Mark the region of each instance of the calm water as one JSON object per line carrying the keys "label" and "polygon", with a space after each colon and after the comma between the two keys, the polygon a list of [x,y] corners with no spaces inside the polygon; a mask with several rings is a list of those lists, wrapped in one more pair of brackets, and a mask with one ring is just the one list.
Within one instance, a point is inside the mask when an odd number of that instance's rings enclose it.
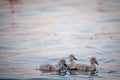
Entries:
{"label": "calm water", "polygon": [[[85,0],[23,0],[19,3],[14,3],[13,5],[4,0],[0,0],[0,79],[16,79],[39,80],[120,80],[120,14],[120,0],[90,0],[89,2]],[[51,75],[51,73],[43,73],[38,70],[40,64],[56,64],[59,59],[62,58],[66,59],[68,63],[68,54],[73,54],[79,59],[79,63],[89,64],[89,59],[91,56],[95,56],[100,64],[97,68],[99,72],[98,76],[80,75],[69,75],[63,76],[55,75]]]}

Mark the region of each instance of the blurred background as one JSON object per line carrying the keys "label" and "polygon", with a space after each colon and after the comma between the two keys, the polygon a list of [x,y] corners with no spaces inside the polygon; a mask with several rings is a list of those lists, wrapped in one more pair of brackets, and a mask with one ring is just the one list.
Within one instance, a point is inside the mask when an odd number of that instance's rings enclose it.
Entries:
{"label": "blurred background", "polygon": [[[120,0],[88,0],[90,1],[84,0],[0,0],[0,79],[6,78],[5,79],[9,78],[26,79],[36,78],[45,80],[49,79],[54,80],[54,79],[59,80],[80,80],[78,79],[85,80],[119,80],[120,75],[120,17]],[[100,65],[97,66],[99,73],[98,77],[91,77],[88,75],[68,75],[63,78],[57,75],[53,76],[54,75],[47,75],[38,70],[40,64],[56,64],[59,59],[62,58],[66,59],[67,63],[69,63],[68,58],[69,54],[73,54],[79,59],[79,63],[89,64],[89,59],[92,55],[96,57]]]}

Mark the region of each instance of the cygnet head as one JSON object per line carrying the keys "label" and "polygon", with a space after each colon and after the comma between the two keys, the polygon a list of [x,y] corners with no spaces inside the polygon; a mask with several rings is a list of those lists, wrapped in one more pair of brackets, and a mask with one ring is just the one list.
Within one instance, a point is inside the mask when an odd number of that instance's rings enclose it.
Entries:
{"label": "cygnet head", "polygon": [[95,57],[91,57],[90,60],[91,65],[92,64],[97,63],[95,64],[99,65]]}
{"label": "cygnet head", "polygon": [[60,65],[67,67],[65,59],[60,59],[59,62]]}
{"label": "cygnet head", "polygon": [[70,53],[69,58],[70,61],[77,60],[73,54],[71,54]]}

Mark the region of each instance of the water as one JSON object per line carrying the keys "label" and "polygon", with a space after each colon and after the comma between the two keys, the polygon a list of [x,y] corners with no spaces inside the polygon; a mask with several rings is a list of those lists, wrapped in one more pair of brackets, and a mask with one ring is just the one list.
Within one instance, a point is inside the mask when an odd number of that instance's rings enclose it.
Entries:
{"label": "water", "polygon": [[[4,0],[1,0],[0,3],[0,79],[8,79],[43,80],[119,80],[120,74],[120,34],[120,20],[119,16],[120,10],[120,0],[92,0],[88,1],[82,0],[21,0],[21,3],[17,3],[11,4]],[[95,56],[100,64],[97,68],[99,72],[98,76],[82,75],[69,75],[63,76],[55,75],[51,75],[51,73],[43,73],[38,70],[40,64],[56,64],[59,59],[62,58],[66,59],[68,63],[68,54],[73,54],[79,59],[79,63],[89,64],[89,59],[91,56]]]}

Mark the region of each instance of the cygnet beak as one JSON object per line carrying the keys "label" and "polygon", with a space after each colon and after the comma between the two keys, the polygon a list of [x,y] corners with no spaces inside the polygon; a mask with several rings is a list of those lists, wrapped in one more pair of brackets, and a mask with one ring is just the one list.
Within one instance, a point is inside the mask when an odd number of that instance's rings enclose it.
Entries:
{"label": "cygnet beak", "polygon": [[94,62],[98,65],[99,65],[97,61]]}
{"label": "cygnet beak", "polygon": [[78,59],[74,57],[74,60],[78,60]]}

